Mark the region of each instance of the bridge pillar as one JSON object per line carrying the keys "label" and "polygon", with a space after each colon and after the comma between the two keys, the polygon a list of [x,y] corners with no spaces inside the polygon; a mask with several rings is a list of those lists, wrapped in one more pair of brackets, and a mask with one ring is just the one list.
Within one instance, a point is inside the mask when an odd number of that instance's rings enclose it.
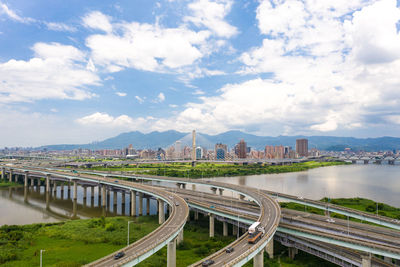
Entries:
{"label": "bridge pillar", "polygon": [[2,171],[1,178],[3,180],[5,180],[5,169],[6,168],[2,167]]}
{"label": "bridge pillar", "polygon": [[234,224],[232,226],[232,234],[233,236],[237,235],[238,231],[238,226]]}
{"label": "bridge pillar", "polygon": [[264,250],[262,250],[254,256],[253,261],[253,266],[256,267],[263,267],[264,261]]}
{"label": "bridge pillar", "polygon": [[64,186],[65,186],[64,182],[62,182],[60,187],[60,191],[61,199],[65,198],[64,197]]}
{"label": "bridge pillar", "polygon": [[149,195],[146,199],[146,215],[150,215],[150,197]]}
{"label": "bridge pillar", "polygon": [[110,189],[108,189],[106,190],[107,196],[106,195],[107,205],[108,209],[110,209],[110,198],[111,200],[110,193]]}
{"label": "bridge pillar", "polygon": [[89,187],[91,188],[91,200],[94,200],[94,186]]}
{"label": "bridge pillar", "polygon": [[143,193],[141,192],[139,192],[139,216],[142,216],[143,214]]}
{"label": "bridge pillar", "polygon": [[29,172],[27,171],[25,171],[24,183],[24,187],[27,187],[28,185],[28,178]]}
{"label": "bridge pillar", "polygon": [[86,204],[87,200],[87,187],[85,186],[83,186],[83,203]]}
{"label": "bridge pillar", "polygon": [[199,213],[196,209],[194,216],[194,220],[198,220],[199,218]]}
{"label": "bridge pillar", "polygon": [[102,185],[102,207],[105,208],[106,206],[106,202],[107,204],[106,199],[106,186],[104,185]]}
{"label": "bridge pillar", "polygon": [[136,215],[136,192],[132,190],[131,191],[131,209],[130,207],[131,212],[130,213],[132,217],[135,217]]}
{"label": "bridge pillar", "polygon": [[182,241],[183,243],[184,235],[183,237],[184,232],[183,234],[183,228],[179,233],[177,237],[177,242],[178,246]]}
{"label": "bridge pillar", "polygon": [[49,193],[50,189],[50,174],[47,174],[46,177],[46,193]]}
{"label": "bridge pillar", "polygon": [[213,187],[211,187],[211,189],[214,195],[215,193],[216,195],[217,188]]}
{"label": "bridge pillar", "polygon": [[182,189],[186,189],[186,184],[184,183],[182,183]]}
{"label": "bridge pillar", "polygon": [[167,250],[167,267],[176,267],[176,238],[168,243]]}
{"label": "bridge pillar", "polygon": [[9,173],[9,181],[11,184],[12,180],[13,172],[10,168]]}
{"label": "bridge pillar", "polygon": [[228,224],[225,220],[223,223],[223,236],[228,236]]}
{"label": "bridge pillar", "polygon": [[115,214],[117,211],[117,191],[114,190],[113,193],[113,210]]}
{"label": "bridge pillar", "polygon": [[392,258],[385,256],[384,257],[384,261],[388,263],[391,263],[392,265]]}
{"label": "bridge pillar", "polygon": [[121,194],[121,203],[124,207],[126,203],[126,200],[125,191],[122,191]]}
{"label": "bridge pillar", "polygon": [[159,199],[158,202],[159,210],[158,208],[159,212],[159,224],[161,224],[165,222],[165,217],[164,202],[163,200]]}
{"label": "bridge pillar", "polygon": [[33,178],[29,179],[30,181],[30,186],[33,187],[34,187],[34,179]]}
{"label": "bridge pillar", "polygon": [[196,185],[194,184],[192,184],[192,190],[195,191],[196,189]]}
{"label": "bridge pillar", "polygon": [[55,180],[53,183],[53,193],[55,199],[57,196],[57,183]]}
{"label": "bridge pillar", "polygon": [[219,189],[219,195],[223,195],[223,193],[224,189],[220,188]]}
{"label": "bridge pillar", "polygon": [[73,200],[77,200],[77,181],[74,180],[73,184],[74,188]]}
{"label": "bridge pillar", "polygon": [[71,185],[69,180],[68,182],[67,199],[69,199],[71,195]]}
{"label": "bridge pillar", "polygon": [[298,253],[298,249],[294,247],[289,247],[288,250],[288,254],[289,258],[293,260],[296,254]]}
{"label": "bridge pillar", "polygon": [[363,255],[361,256],[362,258],[362,267],[371,267],[371,254],[367,255]]}
{"label": "bridge pillar", "polygon": [[273,237],[267,244],[265,248],[265,252],[268,254],[269,258],[269,259],[273,259],[274,255],[274,244]]}
{"label": "bridge pillar", "polygon": [[214,216],[215,215],[211,214],[209,216],[209,237],[214,237]]}

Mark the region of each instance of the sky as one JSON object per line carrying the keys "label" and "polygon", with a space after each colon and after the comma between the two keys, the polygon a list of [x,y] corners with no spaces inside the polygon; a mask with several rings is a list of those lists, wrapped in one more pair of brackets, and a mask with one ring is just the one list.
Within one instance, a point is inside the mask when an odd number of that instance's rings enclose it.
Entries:
{"label": "sky", "polygon": [[215,134],[231,130],[238,130],[264,136],[293,135],[328,135],[361,137],[400,136],[400,2],[395,0],[337,0],[333,1],[299,0],[286,1],[282,0],[169,0],[163,1],[141,0],[112,1],[98,0],[34,0],[0,0],[0,147],[49,145],[99,141],[123,132],[134,131],[144,132],[172,130],[188,132],[194,129],[202,133]]}

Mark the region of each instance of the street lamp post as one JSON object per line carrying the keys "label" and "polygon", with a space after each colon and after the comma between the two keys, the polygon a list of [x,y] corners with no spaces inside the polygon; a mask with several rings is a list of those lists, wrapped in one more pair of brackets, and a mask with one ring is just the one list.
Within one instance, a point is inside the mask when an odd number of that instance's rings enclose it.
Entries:
{"label": "street lamp post", "polygon": [[42,267],[42,253],[46,251],[44,250],[40,250],[40,267]]}
{"label": "street lamp post", "polygon": [[130,229],[130,223],[134,222],[132,221],[128,221],[128,225],[127,238],[127,246],[129,246],[129,241],[130,233],[129,235]]}

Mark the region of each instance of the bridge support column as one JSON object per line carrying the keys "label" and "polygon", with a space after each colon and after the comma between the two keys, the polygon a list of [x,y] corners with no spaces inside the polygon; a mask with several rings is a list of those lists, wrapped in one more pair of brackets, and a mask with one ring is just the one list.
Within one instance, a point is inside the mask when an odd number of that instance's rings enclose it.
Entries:
{"label": "bridge support column", "polygon": [[46,175],[46,193],[49,193],[50,189],[50,175],[48,175],[50,174]]}
{"label": "bridge support column", "polygon": [[5,169],[3,166],[2,170],[1,179],[4,180],[5,180]]}
{"label": "bridge support column", "polygon": [[117,192],[115,191],[113,191],[113,212],[116,213],[117,211]]}
{"label": "bridge support column", "polygon": [[215,229],[214,225],[215,219],[214,221],[214,216],[215,215],[211,214],[209,216],[209,237],[214,237],[214,229],[215,231],[214,227]]}
{"label": "bridge support column", "polygon": [[69,180],[68,184],[67,197],[67,199],[70,199],[71,193],[71,185]]}
{"label": "bridge support column", "polygon": [[146,215],[150,215],[150,197],[149,195],[146,199]]}
{"label": "bridge support column", "polygon": [[53,193],[55,199],[57,196],[57,183],[55,180],[53,183]]}
{"label": "bridge support column", "polygon": [[214,195],[215,193],[216,195],[217,188],[213,187],[211,187],[211,189]]}
{"label": "bridge support column", "polygon": [[288,254],[289,258],[293,260],[296,254],[298,253],[298,249],[294,247],[289,247],[288,250]]}
{"label": "bridge support column", "polygon": [[256,267],[263,267],[264,261],[264,250],[262,250],[254,256],[253,261],[253,266]]}
{"label": "bridge support column", "polygon": [[178,246],[181,242],[183,242],[184,237],[183,234],[184,234],[183,231],[184,230],[181,230],[178,235],[177,238],[177,242]]}
{"label": "bridge support column", "polygon": [[234,224],[232,226],[232,234],[233,236],[237,235],[238,231],[238,226]]}
{"label": "bridge support column", "polygon": [[28,187],[28,178],[29,172],[27,171],[25,171],[24,182],[24,186],[25,188]]}
{"label": "bridge support column", "polygon": [[64,182],[62,182],[60,187],[60,191],[61,199],[65,198],[64,197],[64,186],[65,186]]}
{"label": "bridge support column", "polygon": [[224,189],[220,188],[219,189],[219,195],[223,195],[223,193]]}
{"label": "bridge support column", "polygon": [[194,214],[194,220],[198,220],[199,218],[199,212],[196,210]]}
{"label": "bridge support column", "polygon": [[30,185],[33,189],[34,185],[34,179],[33,178],[29,179],[30,181]]}
{"label": "bridge support column", "polygon": [[167,252],[167,267],[176,267],[176,239],[175,239],[168,243]]}
{"label": "bridge support column", "polygon": [[77,200],[77,182],[75,181],[73,182],[74,190],[73,199],[74,201]]}
{"label": "bridge support column", "polygon": [[192,184],[192,190],[195,191],[196,189],[196,185],[194,184]]}
{"label": "bridge support column", "polygon": [[159,224],[160,224],[164,223],[165,219],[164,201],[160,199],[158,200],[159,212]]}
{"label": "bridge support column", "polygon": [[91,186],[91,200],[94,200],[94,186]]}
{"label": "bridge support column", "polygon": [[136,193],[135,191],[131,191],[131,211],[130,213],[132,217],[135,217],[136,215]]}
{"label": "bridge support column", "polygon": [[384,256],[384,261],[388,263],[391,263],[392,265],[392,258]]}
{"label": "bridge support column", "polygon": [[139,192],[139,216],[142,216],[143,214],[143,193],[141,192]]}
{"label": "bridge support column", "polygon": [[228,223],[227,222],[223,222],[223,236],[228,236]]}
{"label": "bridge support column", "polygon": [[265,252],[268,254],[269,258],[269,259],[273,259],[274,255],[274,248],[273,237],[267,244],[265,248]]}
{"label": "bridge support column", "polygon": [[124,190],[122,193],[121,191],[121,203],[124,207],[126,203],[126,198]]}
{"label": "bridge support column", "polygon": [[371,254],[367,255],[362,255],[362,267],[371,267]]}
{"label": "bridge support column", "polygon": [[106,206],[106,186],[104,185],[102,185],[102,207],[105,208]]}
{"label": "bridge support column", "polygon": [[182,185],[182,189],[186,189],[186,184],[184,182]]}
{"label": "bridge support column", "polygon": [[9,172],[9,181],[11,184],[12,180],[13,172],[11,169]]}
{"label": "bridge support column", "polygon": [[87,200],[87,187],[85,186],[83,186],[83,205],[86,206]]}

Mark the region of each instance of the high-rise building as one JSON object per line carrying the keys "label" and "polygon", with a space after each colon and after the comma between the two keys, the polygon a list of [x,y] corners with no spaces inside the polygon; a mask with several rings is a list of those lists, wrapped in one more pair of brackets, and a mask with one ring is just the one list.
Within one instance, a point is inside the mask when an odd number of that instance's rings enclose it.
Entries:
{"label": "high-rise building", "polygon": [[241,158],[246,158],[247,154],[247,146],[246,142],[242,139],[238,144],[238,157]]}
{"label": "high-rise building", "polygon": [[203,157],[203,149],[201,147],[197,147],[195,150],[196,154],[196,159],[202,159]]}
{"label": "high-rise building", "polygon": [[299,156],[303,157],[307,157],[308,155],[308,140],[306,139],[297,139],[296,142],[296,151]]}
{"label": "high-rise building", "polygon": [[196,132],[194,129],[192,132],[192,160],[195,161],[196,159]]}
{"label": "high-rise building", "polygon": [[226,144],[218,143],[215,146],[215,159],[220,160],[225,160],[227,152],[227,146]]}
{"label": "high-rise building", "polygon": [[178,159],[182,158],[182,153],[181,140],[180,142],[179,140],[175,142],[175,158]]}

